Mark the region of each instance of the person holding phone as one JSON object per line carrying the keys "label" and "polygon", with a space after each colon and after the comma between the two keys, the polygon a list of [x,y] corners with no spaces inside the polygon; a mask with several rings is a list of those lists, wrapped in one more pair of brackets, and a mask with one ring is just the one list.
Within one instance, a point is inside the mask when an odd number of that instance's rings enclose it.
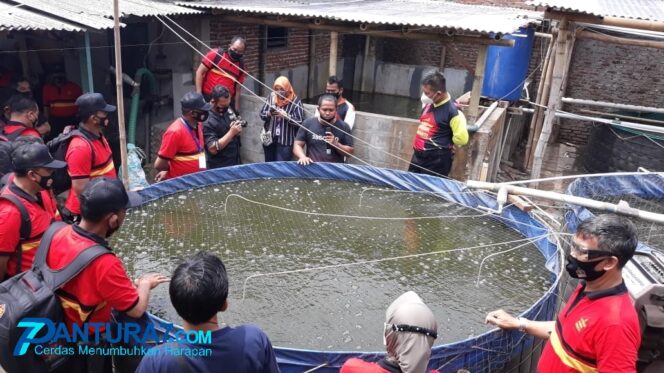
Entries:
{"label": "person holding phone", "polygon": [[266,102],[261,109],[260,116],[264,123],[264,128],[260,138],[263,143],[265,158],[265,162],[282,161],[292,161],[294,140],[300,124],[304,118],[304,114],[302,102],[297,96],[288,79],[283,76],[279,76],[275,81],[273,85],[273,92],[266,98]]}
{"label": "person holding phone", "polygon": [[[298,164],[307,165],[313,162],[321,162],[344,163],[346,156],[353,154],[353,139],[350,134],[351,130],[347,124],[336,116],[336,98],[328,94],[324,94],[319,98],[318,107],[320,114],[319,118],[310,118],[304,121],[296,136],[293,149],[293,153],[298,159]],[[306,153],[304,148],[306,144]]]}

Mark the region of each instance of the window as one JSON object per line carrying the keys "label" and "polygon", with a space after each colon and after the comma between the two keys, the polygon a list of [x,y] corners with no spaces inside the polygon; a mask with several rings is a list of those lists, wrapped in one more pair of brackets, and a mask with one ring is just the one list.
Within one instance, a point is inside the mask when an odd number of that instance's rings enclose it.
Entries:
{"label": "window", "polygon": [[267,48],[270,49],[280,48],[287,47],[288,37],[288,29],[284,27],[275,27],[267,26]]}

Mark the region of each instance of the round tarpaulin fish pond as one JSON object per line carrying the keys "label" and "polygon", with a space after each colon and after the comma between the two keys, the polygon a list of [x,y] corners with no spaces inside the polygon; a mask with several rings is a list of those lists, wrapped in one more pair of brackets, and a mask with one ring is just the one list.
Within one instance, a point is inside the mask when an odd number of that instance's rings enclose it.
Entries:
{"label": "round tarpaulin fish pond", "polygon": [[[494,371],[531,346],[534,340],[516,332],[493,331],[483,323],[486,312],[499,307],[541,321],[553,317],[559,260],[549,232],[541,222],[511,206],[497,216],[477,207],[497,207],[491,195],[463,189],[463,184],[434,177],[362,166],[327,164],[264,163],[211,170],[156,184],[140,192],[146,202],[129,211],[122,230],[113,237],[113,245],[132,275],[155,271],[170,274],[180,260],[204,249],[220,256],[227,267],[230,285],[228,310],[219,316],[229,326],[252,322],[266,331],[273,344],[283,371],[303,371],[321,366],[321,371],[334,371],[351,355],[377,360],[383,352],[382,335],[385,309],[397,296],[408,290],[416,291],[433,311],[440,327],[429,367],[445,372],[465,368],[473,372]],[[155,289],[151,298],[151,313],[179,324],[180,319],[169,303],[166,285]]]}

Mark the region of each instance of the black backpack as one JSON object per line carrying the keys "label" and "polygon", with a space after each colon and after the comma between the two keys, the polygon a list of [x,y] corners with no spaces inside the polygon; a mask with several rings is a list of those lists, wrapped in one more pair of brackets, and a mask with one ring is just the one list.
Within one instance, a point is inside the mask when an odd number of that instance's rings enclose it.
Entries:
{"label": "black backpack", "polygon": [[[54,271],[46,266],[46,259],[50,244],[55,234],[67,225],[61,222],[56,222],[49,227],[41,241],[33,265],[32,269],[19,274],[0,284],[0,364],[8,373],[21,372],[40,372],[52,370],[60,366],[66,361],[67,357],[63,355],[39,355],[35,353],[35,345],[27,343],[26,338],[28,333],[38,328],[36,327],[17,326],[20,321],[27,318],[45,318],[50,320],[55,324],[64,322],[64,314],[61,304],[54,292],[77,275],[96,258],[111,251],[100,245],[94,245],[81,252],[71,263],[61,270]],[[66,344],[59,341],[55,344],[47,342],[43,346],[54,347]],[[43,337],[45,331],[43,327],[33,338]]]}
{"label": "black backpack", "polygon": [[21,218],[20,233],[20,238],[16,248],[17,262],[17,273],[21,271],[22,261],[22,242],[29,240],[32,229],[32,226],[29,214],[25,206],[16,196],[12,195],[0,195],[0,199],[4,199],[9,201],[15,205],[20,213]]}
{"label": "black backpack", "polygon": [[[55,138],[47,143],[49,151],[55,160],[65,161],[65,158],[70,141],[72,140],[74,136],[78,136],[85,140],[90,146],[92,157],[92,166],[93,168],[95,159],[94,152],[94,148],[92,144],[93,139],[87,137],[85,133],[76,129],[59,135]],[[53,174],[52,190],[56,196],[70,189],[71,187],[71,178],[66,167],[61,169],[56,169]]]}

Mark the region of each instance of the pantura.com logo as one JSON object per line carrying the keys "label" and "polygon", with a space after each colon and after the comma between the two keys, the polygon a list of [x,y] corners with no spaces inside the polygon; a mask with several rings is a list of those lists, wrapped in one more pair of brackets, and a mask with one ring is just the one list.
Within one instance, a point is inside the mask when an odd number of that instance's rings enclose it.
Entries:
{"label": "pantura.com logo", "polygon": [[70,331],[65,323],[55,323],[51,320],[44,318],[23,318],[16,326],[25,328],[16,345],[13,352],[14,356],[21,356],[27,353],[31,345],[53,344],[100,343],[100,341],[106,341],[112,344],[119,343],[141,345],[147,342],[160,344],[171,342],[180,342],[201,345],[205,344],[210,345],[212,341],[211,331],[187,331],[176,329],[172,323],[160,323],[158,332],[154,324],[150,323],[143,325],[133,322],[111,323],[101,323],[97,322],[85,323],[81,325],[73,324]]}

